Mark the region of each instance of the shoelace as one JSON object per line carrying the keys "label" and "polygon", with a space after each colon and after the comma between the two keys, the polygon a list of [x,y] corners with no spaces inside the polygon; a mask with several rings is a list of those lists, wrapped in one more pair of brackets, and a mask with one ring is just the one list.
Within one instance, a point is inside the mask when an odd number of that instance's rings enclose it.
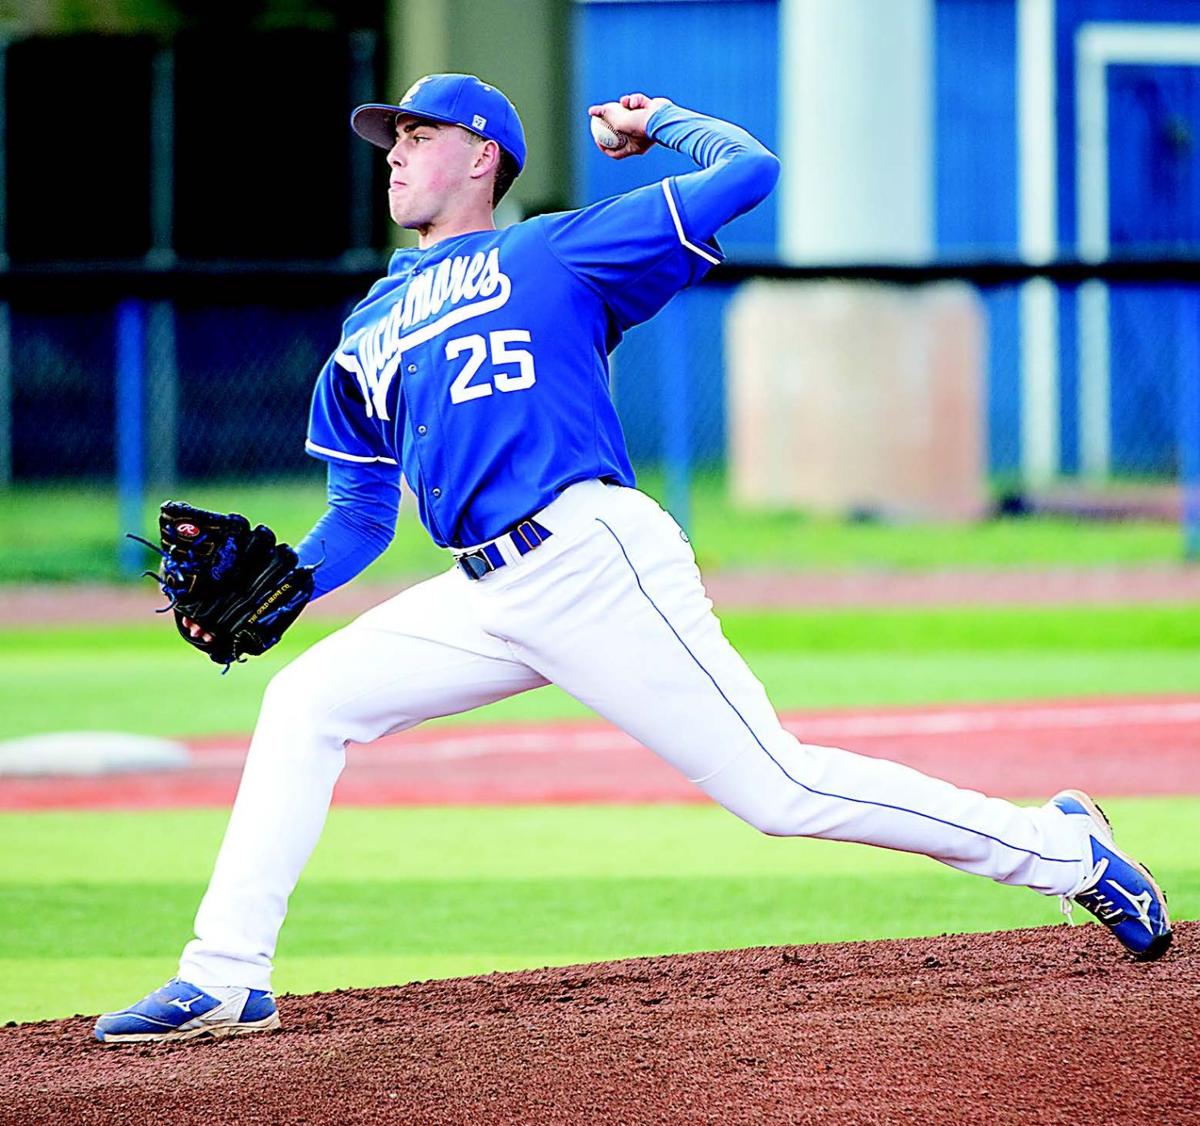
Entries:
{"label": "shoelace", "polygon": [[1102,858],[1093,867],[1089,874],[1085,876],[1073,891],[1060,896],[1060,911],[1071,926],[1077,925],[1073,917],[1073,909],[1076,898],[1086,890],[1095,887],[1106,869],[1108,864],[1108,858]]}
{"label": "shoelace", "polygon": [[1093,902],[1082,904],[1103,922],[1110,925],[1124,915],[1124,910],[1115,901],[1101,893],[1098,889],[1099,880],[1108,867],[1108,857],[1098,861],[1073,892],[1060,896],[1060,909],[1070,925],[1076,925],[1072,912],[1075,904],[1085,895]]}

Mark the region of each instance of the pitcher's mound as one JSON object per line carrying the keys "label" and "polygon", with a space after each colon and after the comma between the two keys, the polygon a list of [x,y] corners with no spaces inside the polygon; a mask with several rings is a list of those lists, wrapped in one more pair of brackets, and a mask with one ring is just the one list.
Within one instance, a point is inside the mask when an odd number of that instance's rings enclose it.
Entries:
{"label": "pitcher's mound", "polygon": [[1128,961],[1100,926],[1046,928],[1008,933],[683,955],[280,999],[284,1030],[222,1041],[108,1049],[90,1040],[91,1021],[80,1018],[0,1029],[0,1122],[378,1123],[981,1122],[1194,1122],[1200,1114],[1200,922],[1179,925],[1173,949],[1157,964]]}

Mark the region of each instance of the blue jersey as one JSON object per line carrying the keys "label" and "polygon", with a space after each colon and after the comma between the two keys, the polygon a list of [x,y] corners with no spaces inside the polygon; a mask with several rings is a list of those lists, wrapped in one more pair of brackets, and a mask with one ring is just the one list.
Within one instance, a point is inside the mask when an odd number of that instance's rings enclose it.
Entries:
{"label": "blue jersey", "polygon": [[647,319],[721,257],[715,245],[692,244],[680,230],[681,206],[670,179],[574,212],[543,216],[505,229],[476,232],[444,240],[426,251],[396,251],[385,276],[347,319],[341,342],[320,376],[312,406],[306,449],[324,459],[399,465],[418,500],[421,519],[439,546],[464,547],[492,539],[542,507],[573,482],[597,477],[632,486],[633,473],[609,390],[608,354],[628,327]]}
{"label": "blue jersey", "polygon": [[321,563],[316,576],[318,596],[349,580],[386,548],[394,527],[401,470],[416,495],[422,520],[438,545],[460,548],[497,538],[576,481],[597,478],[632,485],[633,473],[609,391],[608,354],[628,327],[645,320],[722,258],[713,236],[720,226],[762,201],[777,181],[779,162],[751,136],[733,125],[669,104],[653,114],[646,130],[656,141],[689,155],[701,168],[576,211],[534,218],[507,229],[478,231],[440,241],[429,249],[396,251],[387,271],[347,319],[338,348],[319,375],[311,412],[306,449],[329,463],[329,509],[297,549],[304,563]]}

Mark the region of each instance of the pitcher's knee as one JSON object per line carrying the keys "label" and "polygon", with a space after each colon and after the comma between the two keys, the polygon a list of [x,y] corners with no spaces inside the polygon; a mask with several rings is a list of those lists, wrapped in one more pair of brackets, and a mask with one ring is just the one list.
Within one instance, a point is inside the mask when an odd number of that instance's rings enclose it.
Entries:
{"label": "pitcher's knee", "polygon": [[294,727],[298,725],[310,732],[324,731],[337,726],[337,706],[334,691],[337,681],[331,677],[323,677],[313,672],[301,659],[284,667],[271,678],[264,693],[260,714],[260,723],[267,722],[277,726]]}
{"label": "pitcher's knee", "polygon": [[797,819],[794,815],[789,815],[788,811],[772,809],[754,819],[751,823],[758,830],[765,835],[775,837],[787,837],[803,835],[798,826]]}
{"label": "pitcher's knee", "polygon": [[717,770],[700,780],[699,784],[708,795],[742,820],[766,835],[776,837],[809,836],[819,816],[818,778],[829,749],[802,743],[780,727],[748,741]]}
{"label": "pitcher's knee", "polygon": [[783,799],[779,795],[763,794],[758,800],[727,807],[741,819],[765,835],[775,837],[803,836],[802,821],[797,808],[798,797],[792,794]]}

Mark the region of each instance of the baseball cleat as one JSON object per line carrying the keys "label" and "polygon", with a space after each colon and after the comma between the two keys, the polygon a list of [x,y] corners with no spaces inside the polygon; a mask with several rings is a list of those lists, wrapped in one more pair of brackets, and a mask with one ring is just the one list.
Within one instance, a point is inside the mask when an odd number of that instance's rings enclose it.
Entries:
{"label": "baseball cleat", "polygon": [[1069,816],[1086,818],[1091,868],[1074,891],[1063,897],[1063,909],[1069,920],[1072,902],[1079,904],[1105,924],[1137,961],[1150,961],[1160,958],[1171,944],[1172,933],[1167,913],[1166,898],[1148,869],[1119,850],[1115,844],[1111,825],[1102,810],[1087,794],[1077,790],[1065,790],[1054,796],[1050,803]]}
{"label": "baseball cleat", "polygon": [[181,1040],[203,1037],[216,1038],[274,1029],[281,1025],[271,992],[241,988],[219,989],[220,996],[215,996],[185,981],[174,978],[127,1009],[101,1015],[94,1028],[95,1039],[107,1044]]}

